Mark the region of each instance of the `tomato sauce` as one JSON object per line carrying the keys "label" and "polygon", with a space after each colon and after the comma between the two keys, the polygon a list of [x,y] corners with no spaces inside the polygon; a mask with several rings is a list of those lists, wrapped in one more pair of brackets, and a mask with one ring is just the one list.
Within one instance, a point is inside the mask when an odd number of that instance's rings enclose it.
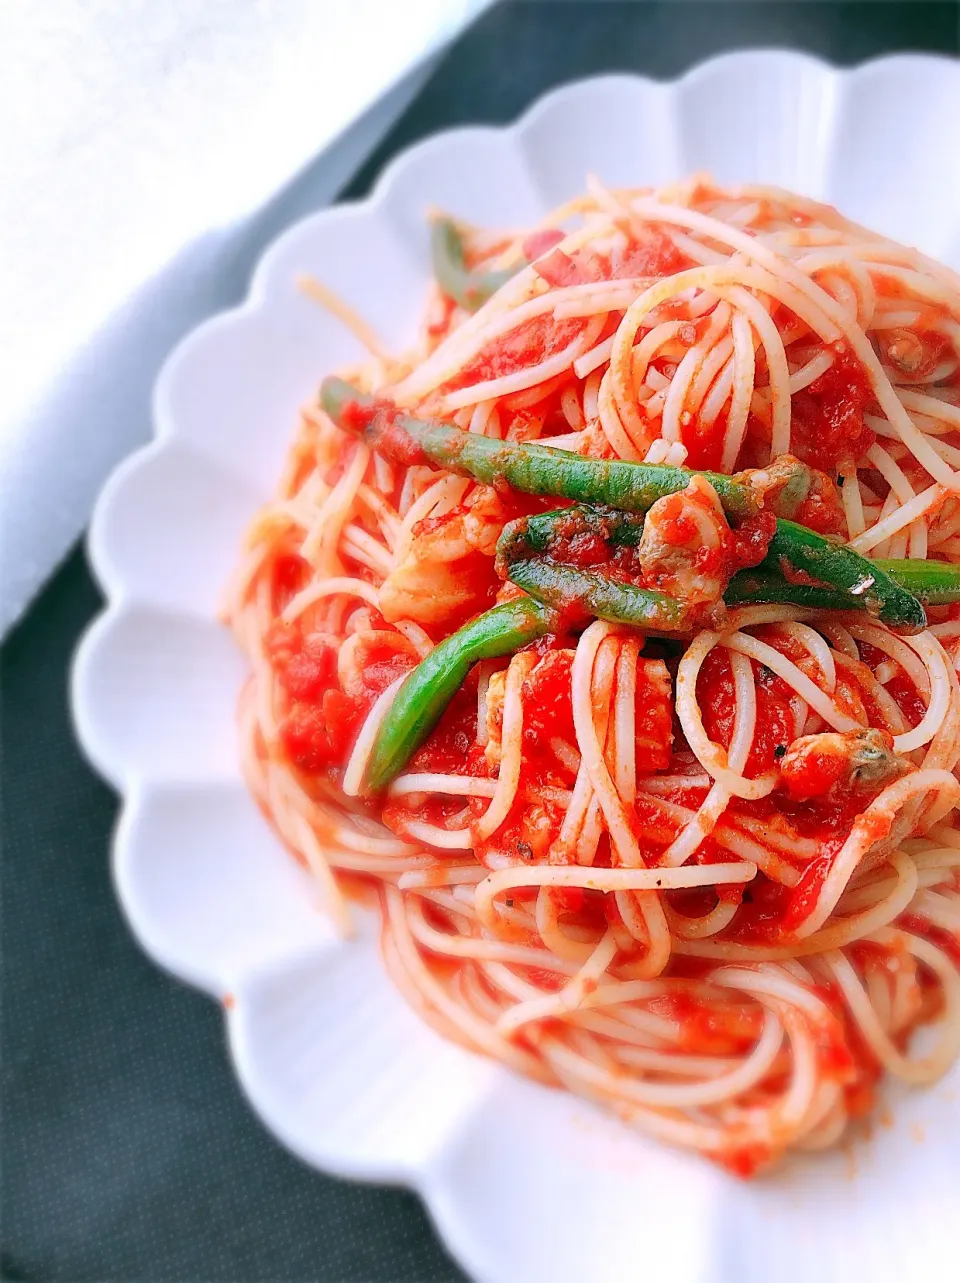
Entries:
{"label": "tomato sauce", "polygon": [[561,250],[555,249],[535,265],[534,269],[541,278],[554,288],[560,288],[586,282],[591,279],[600,279],[597,275],[591,276],[588,266],[582,261],[577,261]]}
{"label": "tomato sauce", "polygon": [[[840,836],[845,837],[853,823],[867,807],[875,794],[843,788],[833,788],[823,795],[800,801],[795,801],[781,791],[776,796],[776,804],[781,814],[790,821],[801,836],[814,838],[823,841]],[[878,830],[875,839],[885,835]]]}
{"label": "tomato sauce", "polygon": [[[643,238],[607,255],[583,249],[568,253],[550,245],[556,245],[563,234],[555,231],[536,232],[523,243],[526,258],[538,258],[534,269],[552,288],[636,277],[657,277],[673,274],[690,265],[690,260],[678,250],[665,234],[650,228]],[[561,320],[545,315],[532,318],[507,334],[495,339],[472,358],[443,389],[449,391],[509,375],[543,362],[564,349],[587,327],[588,319],[576,318]]]}
{"label": "tomato sauce", "polygon": [[720,888],[706,886],[670,890],[663,893],[671,909],[679,915],[693,920],[706,916],[717,906]]}
{"label": "tomato sauce", "polygon": [[[657,229],[649,228],[641,239],[605,254],[582,248],[569,253],[556,248],[547,253],[551,243],[548,238],[558,233],[536,233],[523,244],[527,258],[546,255],[534,264],[535,270],[549,285],[556,288],[592,282],[639,278],[660,278],[683,270],[691,265],[691,260],[679,250],[668,236]],[[530,250],[536,250],[538,255],[531,255]]]}
{"label": "tomato sauce", "polygon": [[675,274],[692,266],[692,260],[680,251],[668,234],[651,227],[644,230],[643,237],[632,243],[625,249],[613,254],[612,273],[615,278],[650,277],[658,278]]}
{"label": "tomato sauce", "polygon": [[685,989],[679,989],[650,998],[645,1005],[649,1012],[678,1025],[678,1049],[699,1055],[731,1055],[742,1054],[752,1048],[761,1031],[762,1016],[755,1006],[746,1002],[705,1001]]}
{"label": "tomato sauce", "polygon": [[559,229],[545,229],[535,232],[526,237],[522,244],[522,252],[527,261],[531,262],[559,244],[565,237],[565,233]]}
{"label": "tomato sauce", "polygon": [[641,659],[637,667],[634,707],[636,750],[636,770],[642,775],[665,770],[669,767],[672,755],[673,717],[672,694],[668,676],[661,664]]}
{"label": "tomato sauce", "polygon": [[773,1160],[773,1149],[757,1141],[741,1144],[732,1143],[721,1150],[715,1151],[709,1154],[717,1164],[735,1176],[745,1180],[750,1179]]}
{"label": "tomato sauce", "polygon": [[926,712],[926,702],[924,697],[911,680],[905,673],[899,673],[886,684],[886,689],[893,698],[905,716],[909,725],[913,727],[919,724]]}
{"label": "tomato sauce", "polygon": [[782,932],[782,923],[790,899],[790,889],[767,878],[761,873],[743,889],[740,907],[734,919],[716,938],[725,941],[746,944],[768,944],[776,941]]}
{"label": "tomato sauce", "polygon": [[[632,820],[634,833],[642,847],[666,847],[675,839],[683,827],[683,821],[676,818],[665,809],[659,797],[639,792],[634,804]],[[656,857],[651,857],[650,863],[656,862]]]}
{"label": "tomato sauce", "polygon": [[822,1075],[840,1084],[853,1084],[857,1078],[858,1068],[858,1059],[851,1046],[847,1022],[844,1017],[842,1000],[838,992],[821,985],[815,986],[813,991],[824,1003],[828,1010],[823,1019],[808,1022],[813,1035],[818,1066]]}
{"label": "tomato sauce", "polygon": [[281,723],[279,730],[280,738],[287,756],[300,770],[312,774],[336,774],[343,766],[367,710],[366,702],[331,689],[316,704],[296,703]]}
{"label": "tomato sauce", "polygon": [[687,449],[686,468],[699,469],[717,471],[721,470],[722,453],[727,424],[727,413],[721,413],[709,426],[702,423],[696,415],[689,416],[689,422],[681,424],[681,441]]}
{"label": "tomato sauce", "polygon": [[828,471],[835,471],[843,465],[860,462],[877,438],[864,422],[864,413],[873,400],[873,392],[865,371],[857,358],[842,343],[834,346],[835,358],[831,367],[792,398],[791,450],[801,460]]}
{"label": "tomato sauce", "polygon": [[542,315],[530,319],[508,333],[493,340],[465,364],[453,379],[444,385],[444,390],[449,391],[509,375],[541,363],[565,349],[584,329],[588,322],[580,318],[556,321],[550,315]]}
{"label": "tomato sauce", "polygon": [[318,702],[326,690],[336,685],[337,651],[324,637],[303,636],[298,628],[280,624],[273,627],[267,639],[267,649],[272,658],[283,686],[294,701]]}
{"label": "tomato sauce", "polygon": [[439,297],[439,305],[437,309],[431,316],[426,328],[430,338],[437,341],[446,335],[449,330],[456,306],[455,300],[442,293]]}
{"label": "tomato sauce", "polygon": [[960,937],[939,927],[935,927],[925,918],[918,914],[904,913],[896,921],[896,925],[907,932],[927,938],[936,946],[942,949],[959,968],[960,966]]}
{"label": "tomato sauce", "polygon": [[[778,760],[778,749],[788,744],[793,739],[793,714],[789,703],[790,691],[784,682],[764,666],[751,661],[754,672],[757,706],[756,723],[753,740],[747,759],[745,773],[750,779],[772,769]],[[712,740],[729,749],[734,729],[736,706],[731,665],[728,650],[718,646],[709,653],[698,675],[697,696],[703,715],[705,729]]]}
{"label": "tomato sauce", "polygon": [[411,759],[408,770],[413,772],[489,776],[482,748],[477,742],[477,677],[475,669],[451,700],[433,731]]}
{"label": "tomato sauce", "polygon": [[790,895],[782,921],[782,928],[786,933],[796,930],[812,912],[822,891],[827,876],[832,866],[835,855],[841,843],[837,842],[831,844],[818,856],[810,861]]}
{"label": "tomato sauce", "polygon": [[586,897],[584,888],[574,887],[566,888],[559,887],[550,889],[561,915],[578,915],[584,906]]}
{"label": "tomato sauce", "polygon": [[[536,793],[523,790],[521,778],[521,788],[504,822],[489,839],[475,842],[474,849],[476,858],[484,864],[490,855],[505,856],[518,863],[543,864],[557,861],[551,858],[564,818],[564,808],[549,799],[536,799]],[[580,908],[583,899],[582,888],[562,889],[565,893],[560,898],[566,912]],[[470,805],[476,819],[481,816],[489,804],[487,799],[474,799]]]}
{"label": "tomato sauce", "polygon": [[274,607],[277,614],[281,613],[289,603],[306,585],[310,572],[309,564],[297,553],[279,554],[275,559],[273,567]]}
{"label": "tomato sauce", "polygon": [[766,555],[770,543],[776,531],[776,517],[772,511],[762,510],[754,516],[746,518],[730,531],[724,542],[724,553],[726,562],[725,573],[731,575],[741,569],[751,568],[759,564]]}
{"label": "tomato sauce", "polygon": [[[904,715],[911,726],[917,726],[927,711],[927,701],[904,670],[898,666],[896,673],[884,686]],[[865,641],[860,641],[859,646],[861,659],[871,672],[877,672],[879,666],[888,661],[888,656],[883,651]]]}
{"label": "tomato sauce", "polygon": [[615,525],[604,521],[585,519],[582,512],[574,508],[558,517],[551,531],[550,557],[557,563],[584,570],[598,571],[608,577],[636,583],[640,582],[642,574],[636,546],[616,542]]}
{"label": "tomato sauce", "polygon": [[792,889],[761,874],[740,889],[740,907],[734,920],[718,934],[718,939],[747,944],[769,944],[793,933],[812,911],[837,852],[843,844],[842,836],[824,840],[820,854],[807,864],[798,883]]}
{"label": "tomato sauce", "polygon": [[290,760],[303,772],[331,776],[343,769],[363,719],[379,694],[415,664],[415,656],[375,641],[366,645],[362,660],[360,689],[347,693],[340,687],[337,671],[337,649],[323,636],[304,634],[299,626],[275,623],[265,638],[267,657],[291,703],[279,726],[279,737]]}
{"label": "tomato sauce", "polygon": [[546,756],[555,770],[557,759],[549,745],[552,739],[559,738],[571,745],[576,744],[571,695],[572,655],[567,651],[551,650],[544,654],[531,674],[523,684],[521,695],[524,709],[524,769],[536,770],[538,761]]}

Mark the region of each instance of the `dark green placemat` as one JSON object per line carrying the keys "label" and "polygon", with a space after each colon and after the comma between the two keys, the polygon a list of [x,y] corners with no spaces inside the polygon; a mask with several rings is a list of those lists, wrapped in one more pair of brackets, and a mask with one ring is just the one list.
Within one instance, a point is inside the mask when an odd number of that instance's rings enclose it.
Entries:
{"label": "dark green placemat", "polygon": [[[439,1246],[417,1200],[405,1192],[349,1185],[306,1170],[264,1134],[240,1097],[227,1064],[219,1012],[211,1002],[166,978],[141,956],[124,929],[110,886],[106,853],[116,802],[77,754],[66,712],[67,665],[79,635],[99,607],[99,599],[79,551],[70,558],[2,649],[2,1225],[2,1278],[9,1280],[115,1283],[291,1283],[295,1280],[450,1280],[462,1277]],[[666,77],[721,49],[756,43],[801,47],[843,63],[902,48],[957,52],[957,6],[952,3],[685,3],[526,1],[494,9],[460,40],[346,194],[362,195],[385,161],[414,139],[450,124],[509,121],[546,89],[567,79],[610,70],[635,70]]]}

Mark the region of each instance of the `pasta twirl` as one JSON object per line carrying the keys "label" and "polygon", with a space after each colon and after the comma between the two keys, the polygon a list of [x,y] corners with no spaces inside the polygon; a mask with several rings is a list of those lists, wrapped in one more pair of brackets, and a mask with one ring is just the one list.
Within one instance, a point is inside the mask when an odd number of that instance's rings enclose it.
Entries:
{"label": "pasta twirl", "polygon": [[[960,1053],[960,716],[957,529],[960,518],[960,279],[946,269],[845,221],[836,211],[767,187],[722,190],[701,177],[666,190],[608,191],[592,179],[585,194],[525,232],[489,233],[444,218],[434,231],[437,275],[412,349],[392,355],[326,290],[313,291],[369,342],[370,363],[343,372],[348,393],[304,410],[278,497],[252,522],[228,615],[252,668],[239,720],[247,779],[281,838],[321,879],[338,919],[348,920],[347,893],[373,892],[383,921],[384,958],[403,995],[441,1033],[535,1078],[597,1100],[657,1138],[695,1149],[747,1176],[788,1150],[830,1144],[867,1108],[881,1074],[930,1083]],[[656,465],[631,486],[569,465],[570,459]],[[458,429],[430,453],[403,427],[404,415]],[[915,1029],[934,1023],[922,1055],[910,1049]],[[530,443],[566,452],[541,458]]]}

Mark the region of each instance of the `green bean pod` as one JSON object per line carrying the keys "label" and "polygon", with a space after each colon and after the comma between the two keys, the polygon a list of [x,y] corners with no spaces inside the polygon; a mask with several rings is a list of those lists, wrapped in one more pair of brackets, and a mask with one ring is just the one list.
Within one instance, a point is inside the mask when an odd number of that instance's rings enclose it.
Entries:
{"label": "green bean pod", "polygon": [[673,597],[613,577],[598,570],[563,564],[562,555],[555,561],[553,555],[558,538],[593,535],[611,547],[637,545],[642,537],[643,519],[642,515],[577,506],[532,516],[506,524],[497,544],[497,572],[577,624],[587,617],[623,623],[648,632],[674,634],[689,631],[702,623],[706,614]]}
{"label": "green bean pod", "polygon": [[873,564],[926,605],[945,605],[960,601],[960,567],[939,561],[910,559],[905,560],[877,559]]}
{"label": "green bean pod", "polygon": [[644,524],[644,514],[624,512],[612,508],[574,505],[569,507],[533,515],[508,523],[504,528],[498,541],[497,554],[504,564],[517,559],[537,555],[552,555],[559,538],[589,534],[598,538],[611,548],[640,545]]}
{"label": "green bean pod", "polygon": [[436,421],[418,420],[360,393],[343,380],[332,376],[321,383],[320,405],[337,422],[344,422],[344,413],[351,403],[369,411],[369,420],[363,426],[363,435],[373,447],[407,460],[415,449],[422,455],[422,461],[493,486],[505,482],[524,493],[570,499],[580,503],[609,506],[626,512],[644,513],[661,497],[684,490],[696,475],[703,475],[714,487],[725,513],[738,519],[755,515],[761,507],[757,494],[747,485],[722,474],[617,460],[597,460],[541,444],[506,442],[467,432]]}
{"label": "green bean pod", "polygon": [[[926,626],[926,617],[920,597],[936,583],[942,595],[949,585],[958,595],[949,600],[960,600],[960,573],[940,563],[892,562],[898,573],[886,570],[885,564],[868,560],[844,545],[780,518],[760,571],[745,571],[734,577],[727,603],[754,601],[780,601],[829,609],[862,609],[904,632],[917,632]],[[608,509],[573,506],[507,524],[497,546],[502,574],[519,583],[508,564],[525,557],[550,555],[559,535],[571,524],[579,531],[592,533],[612,547],[639,544],[644,524],[637,515]],[[790,575],[798,573],[808,576],[817,583],[789,583]],[[923,565],[923,573],[911,568]]]}
{"label": "green bean pod", "polygon": [[509,568],[510,580],[534,598],[559,613],[564,612],[573,624],[582,624],[584,618],[596,618],[626,624],[649,633],[673,635],[687,633],[702,623],[703,615],[692,610],[678,599],[603,575],[540,559],[511,561]]}
{"label": "green bean pod", "polygon": [[756,604],[785,604],[821,610],[840,611],[865,610],[867,604],[842,591],[811,585],[791,583],[776,572],[759,568],[738,571],[730,580],[724,593],[724,601],[729,606]]}
{"label": "green bean pod", "polygon": [[549,608],[528,597],[520,597],[497,606],[474,619],[437,645],[406,678],[400,687],[378,731],[364,777],[364,792],[381,791],[400,772],[436,725],[453,696],[463,683],[472,665],[479,660],[510,654],[557,627],[554,615]]}
{"label": "green bean pod", "polygon": [[913,593],[890,576],[880,565],[865,558],[845,544],[829,539],[793,522],[778,519],[777,528],[762,564],[764,568],[781,573],[787,579],[798,573],[809,577],[824,588],[839,589],[849,595],[847,609],[861,602],[865,609],[890,627],[906,633],[915,633],[926,628],[926,616],[922,603]]}
{"label": "green bean pod", "polygon": [[[723,475],[661,465],[593,459],[540,444],[501,442],[433,421],[421,421],[358,393],[342,380],[331,377],[321,385],[320,403],[335,420],[349,426],[351,405],[361,409],[360,430],[371,445],[404,462],[423,462],[467,476],[487,485],[507,484],[525,493],[569,499],[580,504],[603,505],[625,512],[644,513],[663,496],[681,492],[697,474],[710,481],[726,514],[738,520],[758,513],[761,499],[749,485]],[[780,517],[763,565],[789,578],[792,573],[809,577],[817,586],[844,591],[891,628],[911,634],[927,626],[922,603],[878,566],[846,545]]]}
{"label": "green bean pod", "polygon": [[512,278],[524,264],[519,263],[512,267],[494,271],[470,271],[465,265],[462,239],[454,221],[442,217],[433,223],[431,231],[431,255],[434,276],[442,291],[467,311],[474,312],[508,280]]}
{"label": "green bean pod", "polygon": [[[811,585],[792,583],[774,571],[761,567],[739,572],[731,578],[724,596],[727,605],[766,603],[782,603],[826,610],[866,609],[867,603],[837,590]],[[926,606],[946,605],[960,601],[960,567],[938,562],[915,560],[878,560],[873,565]]]}

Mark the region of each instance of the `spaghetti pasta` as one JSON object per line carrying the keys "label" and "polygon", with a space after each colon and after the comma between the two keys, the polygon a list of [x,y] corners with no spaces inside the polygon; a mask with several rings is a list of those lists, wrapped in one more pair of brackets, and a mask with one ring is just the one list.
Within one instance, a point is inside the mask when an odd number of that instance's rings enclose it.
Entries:
{"label": "spaghetti pasta", "polygon": [[[698,175],[669,189],[609,191],[592,178],[586,194],[526,232],[483,233],[446,218],[434,239],[448,259],[427,301],[425,326],[409,352],[388,355],[358,317],[315,282],[308,288],[370,347],[371,362],[351,371],[357,399],[306,408],[277,497],[253,522],[228,613],[252,669],[238,724],[249,785],[285,843],[319,877],[337,920],[346,925],[348,892],[376,892],[386,964],[408,1002],[440,1032],[527,1075],[596,1100],[661,1140],[693,1148],[747,1176],[789,1150],[830,1145],[869,1107],[880,1075],[927,1084],[960,1054],[960,610],[929,591],[908,621],[889,601],[881,623],[862,556],[945,563],[960,562],[960,277],[789,192],[753,185],[725,191]],[[685,478],[622,513],[563,490],[564,457],[686,468]],[[446,445],[427,456],[402,429],[401,412],[449,424],[485,443],[484,482]],[[554,445],[552,488],[510,483],[497,473],[497,443]],[[849,545],[842,584],[797,569],[782,550],[801,536],[812,549]],[[723,605],[729,577],[767,557],[763,572]],[[389,771],[376,763],[401,708],[406,719]],[[936,1021],[932,1050],[911,1052],[914,1031]],[[438,672],[445,684],[428,712],[417,695]],[[450,667],[465,624],[474,649]],[[357,439],[375,410],[379,436]],[[534,466],[511,454],[514,480]]]}

